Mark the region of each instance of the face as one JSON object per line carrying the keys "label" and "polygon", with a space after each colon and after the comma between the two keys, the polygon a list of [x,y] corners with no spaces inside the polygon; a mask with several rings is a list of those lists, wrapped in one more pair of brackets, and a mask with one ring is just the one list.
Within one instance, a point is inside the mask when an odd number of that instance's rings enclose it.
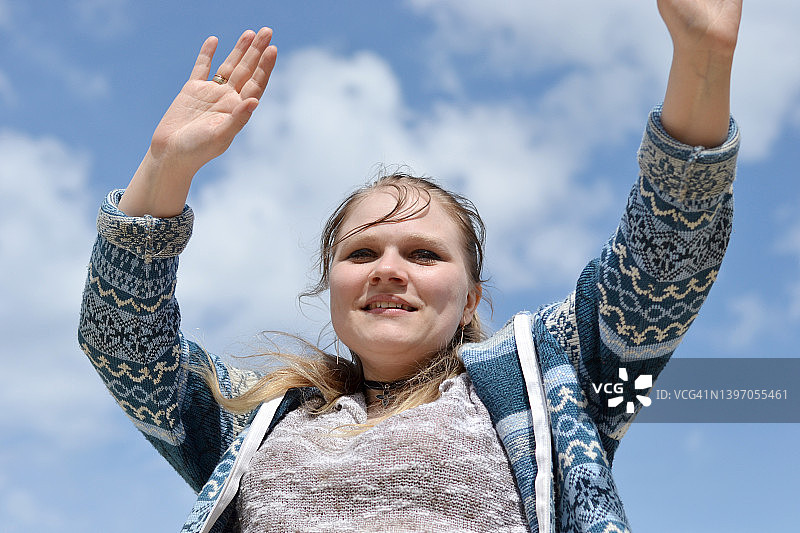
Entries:
{"label": "face", "polygon": [[[429,207],[414,218],[400,222],[376,225],[352,236],[335,247],[330,272],[330,306],[333,327],[341,341],[361,358],[366,379],[385,381],[399,379],[412,374],[419,363],[448,344],[459,326],[470,322],[480,297],[480,288],[470,281],[462,246],[463,238],[456,224],[434,198]],[[339,235],[345,235],[352,229],[380,218],[393,209],[396,203],[395,197],[387,191],[378,189],[372,192],[358,203],[343,222]]]}

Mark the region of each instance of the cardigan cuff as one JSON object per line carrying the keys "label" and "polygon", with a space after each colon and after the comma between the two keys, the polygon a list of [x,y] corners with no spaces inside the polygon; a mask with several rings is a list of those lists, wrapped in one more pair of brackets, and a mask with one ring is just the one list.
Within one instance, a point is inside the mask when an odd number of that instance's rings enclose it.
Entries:
{"label": "cardigan cuff", "polygon": [[639,163],[642,175],[646,176],[664,200],[687,211],[697,211],[709,209],[718,203],[726,193],[730,192],[735,175],[736,162],[740,140],[739,130],[735,121],[731,117],[729,126],[728,137],[721,145],[711,148],[687,145],[675,139],[668,134],[661,123],[661,106],[656,106],[650,114],[647,126],[639,153]]}
{"label": "cardigan cuff", "polygon": [[97,218],[97,227],[99,234],[111,243],[132,253],[149,264],[154,258],[166,258],[178,256],[187,244],[192,232],[194,213],[187,204],[180,215],[168,218],[159,218],[148,215],[140,217],[131,217],[119,210],[118,204],[125,190],[118,189],[110,192],[101,206]]}

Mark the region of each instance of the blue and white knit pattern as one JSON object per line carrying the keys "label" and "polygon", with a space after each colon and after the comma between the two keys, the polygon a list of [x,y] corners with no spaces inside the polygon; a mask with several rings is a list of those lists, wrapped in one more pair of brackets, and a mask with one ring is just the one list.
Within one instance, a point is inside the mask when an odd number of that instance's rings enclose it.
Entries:
{"label": "blue and white knit pattern", "polygon": [[[101,208],[98,218],[99,235],[94,247],[85,290],[78,336],[81,346],[117,401],[136,426],[196,491],[208,480],[223,452],[247,421],[221,410],[198,374],[189,368],[207,363],[207,355],[199,346],[185,340],[179,330],[180,312],[174,294],[179,254],[188,242],[193,221],[193,212],[188,207],[177,217],[166,219],[147,217],[126,217],[116,206],[123,191],[112,191]],[[223,392],[232,393],[227,369],[219,360],[214,361]]]}
{"label": "blue and white knit pattern", "polygon": [[[546,391],[555,455],[555,499],[550,502],[557,531],[628,532],[627,520],[609,470],[620,439],[634,417],[622,407],[608,408],[608,398],[592,389],[591,383],[617,382],[620,365],[632,376],[659,373],[693,321],[715,278],[730,234],[732,213],[732,185],[739,134],[732,122],[728,142],[713,150],[694,149],[672,140],[660,126],[658,108],[651,115],[639,154],[641,177],[631,193],[622,222],[597,259],[587,264],[572,294],[562,302],[539,309],[532,317],[533,335]],[[217,405],[200,375],[189,368],[211,361],[216,368],[223,394],[232,395],[253,377],[235,371],[184,338],[179,330],[180,314],[174,295],[179,254],[190,237],[193,215],[188,207],[174,218],[127,217],[116,208],[122,191],[111,192],[98,215],[99,235],[92,254],[81,313],[79,343],[121,407],[137,427],[200,495],[183,531],[200,531],[235,460],[249,416],[235,418]],[[508,455],[532,530],[537,531],[534,483],[536,472],[531,417],[511,322],[487,342],[465,346],[461,352],[473,383],[489,412]],[[230,505],[211,531],[234,531],[237,520]],[[299,395],[289,396],[279,409],[272,426],[288,411],[300,405]]]}
{"label": "blue and white knit pattern", "polygon": [[117,208],[124,191],[119,189],[110,192],[102,206],[97,221],[97,231],[109,241],[149,263],[154,259],[163,258],[175,258],[183,251],[191,235],[194,218],[193,211],[187,205],[179,216],[168,218],[158,218],[148,215],[133,218],[126,215]]}
{"label": "blue and white knit pattern", "polygon": [[[533,333],[547,395],[553,442],[557,457],[557,531],[628,531],[627,519],[611,474],[611,463],[620,440],[636,414],[627,414],[625,404],[611,409],[604,391],[596,392],[590,384],[617,382],[619,369],[624,366],[631,375],[659,374],[698,312],[715,278],[730,235],[732,215],[732,185],[739,134],[732,121],[727,143],[716,150],[694,150],[672,140],[661,127],[657,108],[650,118],[639,155],[641,174],[631,193],[621,225],[603,249],[601,256],[585,267],[574,292],[562,302],[540,309],[533,317]],[[515,347],[511,322],[486,342],[466,346],[461,353],[477,391],[490,411],[515,472],[532,531],[537,529],[533,483],[536,476],[529,409]]]}

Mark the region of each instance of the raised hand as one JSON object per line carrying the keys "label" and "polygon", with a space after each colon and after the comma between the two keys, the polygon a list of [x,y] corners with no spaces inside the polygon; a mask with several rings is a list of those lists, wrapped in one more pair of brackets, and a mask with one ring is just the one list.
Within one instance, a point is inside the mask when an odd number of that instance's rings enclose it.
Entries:
{"label": "raised hand", "polygon": [[208,80],[212,61],[217,45],[217,39],[211,36],[203,43],[190,77],[157,126],[149,149],[120,202],[119,208],[128,215],[135,216],[146,214],[161,217],[174,216],[182,211],[194,174],[206,163],[224,152],[248,121],[265,90],[276,59],[277,49],[269,44],[273,33],[269,28],[263,28],[257,33],[250,30],[244,32],[231,52],[216,72],[222,82]]}
{"label": "raised hand", "polygon": [[673,40],[673,58],[661,120],[668,133],[685,144],[715,147],[727,139],[730,111],[730,82],[733,56],[737,41],[742,9],[742,0],[658,0],[658,8]]}

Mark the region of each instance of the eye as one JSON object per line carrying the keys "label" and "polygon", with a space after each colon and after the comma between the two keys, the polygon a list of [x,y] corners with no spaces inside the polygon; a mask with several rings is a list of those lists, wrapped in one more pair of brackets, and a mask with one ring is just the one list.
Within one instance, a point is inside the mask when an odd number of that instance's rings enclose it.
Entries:
{"label": "eye", "polygon": [[347,259],[352,261],[361,262],[367,261],[373,259],[376,255],[374,251],[366,248],[361,248],[355,250],[351,252],[347,255]]}
{"label": "eye", "polygon": [[441,257],[436,253],[430,250],[422,249],[417,249],[419,250],[414,250],[411,254],[412,259],[420,263],[429,264],[441,261]]}

